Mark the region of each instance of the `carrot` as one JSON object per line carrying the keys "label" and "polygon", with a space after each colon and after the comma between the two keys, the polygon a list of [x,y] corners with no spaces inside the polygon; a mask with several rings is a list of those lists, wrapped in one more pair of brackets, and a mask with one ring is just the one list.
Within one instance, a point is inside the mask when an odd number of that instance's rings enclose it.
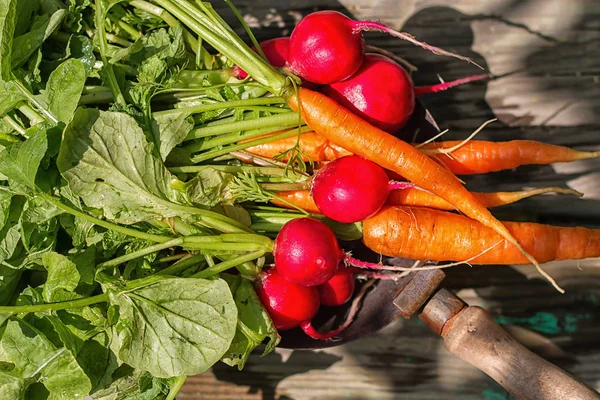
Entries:
{"label": "carrot", "polygon": [[[534,257],[528,254],[503,224],[494,217],[461,183],[456,176],[411,145],[377,128],[345,109],[328,97],[320,93],[300,87],[296,93],[288,91],[286,101],[292,109],[300,112],[304,120],[313,130],[332,142],[353,153],[375,162],[384,168],[398,173],[421,188],[429,191],[441,197],[467,216],[491,228],[519,250],[560,292],[564,292],[549,275],[543,271]],[[300,110],[297,103],[301,104]]]}
{"label": "carrot", "polygon": [[[319,214],[321,213],[314,201],[311,195],[309,190],[297,190],[293,191],[285,191],[277,192],[277,196],[281,199],[286,201],[296,206],[301,208],[310,213]],[[292,208],[290,205],[278,199],[273,199],[271,202],[276,205],[286,208]]]}
{"label": "carrot", "polygon": [[[391,191],[386,204],[392,206],[396,205],[405,206],[417,206],[449,211],[456,210],[453,206],[440,197],[417,188],[406,188],[408,189],[396,190]],[[471,192],[486,208],[497,207],[513,203],[526,198],[545,193],[552,193],[573,194],[581,197],[582,194],[574,190],[557,187],[545,187],[528,190],[511,192],[493,192],[489,193],[479,192]],[[284,191],[276,193],[280,198],[303,209],[308,212],[319,214],[320,212],[308,190],[298,190],[296,191]],[[285,208],[291,208],[290,205],[276,199],[271,202]]]}
{"label": "carrot", "polygon": [[[456,175],[477,174],[482,174],[515,168],[523,165],[534,164],[548,164],[558,162],[567,162],[600,156],[600,152],[584,152],[575,150],[568,147],[555,145],[529,140],[516,140],[504,142],[496,142],[472,140],[461,145],[462,141],[448,141],[426,144],[418,148],[425,153],[435,157]],[[453,147],[458,147],[451,151]]]}
{"label": "carrot", "polygon": [[[575,190],[557,187],[543,187],[524,191],[504,192],[471,192],[486,208],[497,207],[513,203],[526,198],[541,194],[552,193],[573,194],[580,197],[583,195]],[[416,188],[409,188],[405,189],[392,191],[389,196],[386,205],[396,205],[426,207],[441,210],[451,211],[456,209],[451,205],[440,197]]]}
{"label": "carrot", "polygon": [[[384,207],[379,213],[363,222],[363,243],[373,251],[390,256],[432,261],[467,261],[471,264],[528,264],[529,260],[511,244],[496,232],[478,222],[458,214],[418,207],[396,207]],[[503,222],[508,230],[523,246],[525,250],[540,262],[546,262],[555,260],[580,259],[600,256],[600,229],[589,229],[581,227],[561,227],[524,222]]]}
{"label": "carrot", "polygon": [[[459,175],[482,174],[516,168],[523,165],[534,164],[548,164],[556,162],[568,162],[600,156],[600,152],[584,152],[575,150],[565,146],[553,145],[531,140],[519,140],[503,142],[480,141],[472,140],[465,143],[461,141],[446,141],[421,145],[413,144],[418,148],[433,158],[455,174]],[[351,153],[333,144],[317,133],[310,132],[300,135],[300,146],[304,153],[315,162],[331,161]],[[296,137],[290,137],[247,149],[251,153],[271,158],[280,153],[291,148],[296,142]]]}
{"label": "carrot", "polygon": [[[299,146],[304,154],[314,161],[331,161],[346,155],[350,155],[350,153],[342,148],[333,144],[323,137],[313,132],[308,132],[300,135]],[[264,157],[272,158],[290,149],[295,145],[298,138],[294,136],[287,138],[278,140],[260,145],[254,146],[246,149],[247,152]],[[309,161],[306,156],[304,161]]]}

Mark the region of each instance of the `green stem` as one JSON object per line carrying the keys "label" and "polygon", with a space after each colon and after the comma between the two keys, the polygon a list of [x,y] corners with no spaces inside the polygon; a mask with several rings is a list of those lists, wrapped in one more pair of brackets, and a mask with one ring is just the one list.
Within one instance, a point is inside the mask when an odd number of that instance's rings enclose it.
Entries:
{"label": "green stem", "polygon": [[190,255],[188,254],[190,253],[178,253],[180,254],[175,254],[170,256],[166,256],[161,258],[157,260],[160,263],[165,263],[174,261],[178,261]]}
{"label": "green stem", "polygon": [[165,400],[175,400],[177,395],[184,384],[187,378],[186,376],[183,376],[175,378],[171,384],[169,393]]}
{"label": "green stem", "polygon": [[[273,247],[272,241],[267,237],[253,233],[245,233],[250,230],[243,231],[236,229],[225,230],[222,226],[217,226],[216,229],[226,232],[219,235],[215,235],[211,232],[203,232],[196,227],[185,222],[178,218],[170,219],[171,224],[168,224],[176,234],[181,234],[180,238],[183,240],[180,244],[176,244],[187,250],[202,250],[225,251],[254,251],[258,249],[263,249],[267,251],[271,251]],[[153,221],[152,225],[158,227],[165,227],[166,223],[157,221]]]}
{"label": "green stem", "polygon": [[206,160],[225,154],[235,151],[237,151],[262,144],[267,143],[286,138],[305,132],[311,131],[311,128],[307,127],[303,127],[300,129],[294,129],[283,132],[279,134],[235,145],[224,147],[226,148],[209,151],[191,158],[192,163],[199,163]]}
{"label": "green stem", "polygon": [[111,64],[108,61],[107,55],[108,51],[107,45],[106,34],[104,27],[104,19],[106,15],[103,8],[103,0],[95,0],[96,11],[95,16],[96,33],[98,36],[98,41],[99,49],[105,72],[106,73],[107,83],[111,90],[113,99],[115,99],[117,104],[125,108],[127,104],[119,86]]}
{"label": "green stem", "polygon": [[184,259],[158,272],[157,275],[173,275],[175,276],[191,267],[205,262],[205,258],[203,254],[196,254],[192,256]]}
{"label": "green stem", "polygon": [[270,191],[289,191],[306,190],[310,189],[311,185],[311,181],[302,181],[304,182],[282,183],[263,183],[259,185],[264,189]]}
{"label": "green stem", "polygon": [[272,206],[253,204],[246,206],[251,215],[263,213],[268,213],[268,212],[276,214],[288,213],[291,211],[287,210],[282,210],[281,208]]}
{"label": "green stem", "polygon": [[184,140],[187,141],[205,137],[220,135],[225,133],[261,129],[277,129],[279,130],[293,127],[297,125],[297,114],[293,112],[280,114],[248,120],[245,120],[211,125],[193,129]]}
{"label": "green stem", "polygon": [[188,236],[184,238],[184,244],[193,243],[197,244],[218,243],[233,243],[237,245],[244,243],[249,243],[263,246],[266,251],[272,251],[273,247],[273,241],[265,236],[255,234],[236,233],[224,234],[216,236]]}
{"label": "green stem", "polygon": [[[227,218],[228,217],[218,218],[203,217],[197,222],[203,226],[220,231],[225,233],[244,232],[251,232],[251,230],[240,222]],[[229,221],[234,221],[235,223],[227,222]]]}
{"label": "green stem", "polygon": [[[146,1],[138,0],[132,0],[129,4],[134,7],[147,12],[160,18],[171,27],[179,26],[179,21],[172,16],[172,15],[162,8],[154,5]],[[188,30],[184,28],[183,33],[184,40],[189,47],[194,51],[195,51],[199,43],[199,42]]]}
{"label": "green stem", "polygon": [[105,33],[105,37],[107,41],[107,42],[120,46],[124,48],[130,47],[133,43],[115,34],[109,33]]}
{"label": "green stem", "polygon": [[187,1],[155,0],[153,2],[159,5],[172,14],[222,54],[229,58],[233,63],[239,66],[247,72],[257,81],[269,87],[272,92],[278,95],[283,94],[287,88],[288,82],[284,76],[266,62],[257,54],[230,28],[223,22],[219,21],[220,17],[202,4],[195,6]]}
{"label": "green stem", "polygon": [[191,114],[230,108],[243,108],[249,106],[279,104],[285,104],[285,99],[278,97],[262,97],[260,98],[255,98],[222,102],[217,102],[210,104],[206,104],[193,107],[179,108],[155,112],[154,115],[163,115],[177,113],[189,113]]}
{"label": "green stem", "polygon": [[48,110],[40,103],[37,100],[17,78],[12,81],[22,94],[26,97],[28,101],[36,107],[45,117],[53,123],[56,124],[58,123],[58,119]]}
{"label": "green stem", "polygon": [[166,242],[146,247],[146,248],[127,254],[102,263],[97,265],[97,270],[102,270],[117,266],[127,262],[153,253],[173,247],[182,245],[184,242],[184,238],[177,238]]}
{"label": "green stem", "polygon": [[[120,70],[124,72],[126,76],[129,76],[133,77],[137,75],[138,71],[132,66],[127,64],[119,63],[113,63],[115,64],[110,64],[109,66],[113,65],[118,66]],[[97,60],[94,64],[94,69],[99,70],[103,68],[104,68],[105,63],[101,60]],[[112,94],[112,88],[111,90],[110,88],[111,92]]]}
{"label": "green stem", "polygon": [[57,198],[48,194],[43,192],[38,192],[44,199],[53,204],[58,208],[72,215],[104,228],[129,236],[153,242],[162,243],[172,240],[172,237],[156,235],[143,232],[133,229],[124,227],[120,225],[111,223],[107,221],[99,219],[77,210],[63,203]]}
{"label": "green stem", "polygon": [[4,123],[5,123],[21,135],[25,135],[26,132],[14,119],[7,115],[6,114],[3,118]]}
{"label": "green stem", "polygon": [[226,145],[242,142],[254,138],[278,132],[284,129],[272,128],[264,128],[248,131],[241,134],[236,132],[229,134],[220,136],[210,139],[205,140],[185,146],[183,148],[192,153],[206,151],[215,148],[221,148]]}
{"label": "green stem", "polygon": [[281,208],[271,207],[263,207],[266,208],[272,208],[274,211],[253,211],[249,210],[251,217],[264,219],[275,218],[283,217],[292,219],[304,216],[302,215],[290,210],[282,210]]}
{"label": "green stem", "polygon": [[243,263],[255,260],[265,255],[265,250],[259,250],[225,261],[224,261],[197,273],[191,276],[194,278],[207,278]]}
{"label": "green stem", "polygon": [[110,103],[114,98],[112,92],[100,92],[96,93],[85,94],[80,96],[79,105],[98,104],[103,104]]}
{"label": "green stem", "polygon": [[131,26],[120,19],[116,21],[120,28],[128,34],[134,41],[139,39],[142,37],[141,33]]}
{"label": "green stem", "polygon": [[209,267],[213,267],[215,264],[213,257],[209,254],[204,254],[204,257]]}
{"label": "green stem", "polygon": [[195,48],[197,68],[213,68],[214,59],[212,55],[203,47],[202,43],[202,39],[200,36],[197,41],[197,44]]}
{"label": "green stem", "polygon": [[[255,243],[224,243],[220,242],[198,243],[189,242],[186,240],[184,244],[182,245],[184,249],[189,250],[214,251],[240,252],[257,251],[265,251],[265,246],[261,244]],[[187,239],[190,237],[185,237]]]}
{"label": "green stem", "polygon": [[168,24],[169,26],[174,27],[180,23],[174,17],[162,8],[154,5],[146,1],[138,0],[133,0],[129,2],[129,6],[130,5],[160,18]]}
{"label": "green stem", "polygon": [[178,217],[174,217],[171,221],[173,231],[177,234],[180,234],[184,236],[201,235],[201,234],[208,235],[213,233],[203,227],[195,226],[184,221]]}
{"label": "green stem", "polygon": [[203,85],[203,81],[208,81],[211,85],[218,85],[225,84],[230,79],[232,74],[230,69],[215,69],[211,70],[183,70],[179,72],[175,86],[168,90],[181,90],[185,89],[189,91],[191,89],[198,91],[196,95],[200,94],[205,95],[206,91],[209,87]]}
{"label": "green stem", "polygon": [[242,24],[254,47],[262,59],[268,62],[268,60],[261,47],[250,28],[244,21],[244,19],[240,12],[237,9],[230,0],[224,0],[230,8],[236,17]]}
{"label": "green stem", "polygon": [[237,324],[237,328],[248,338],[249,338],[254,341],[255,344],[257,345],[261,343],[263,338],[258,336],[256,332],[255,332],[242,322],[242,320],[238,318]]}
{"label": "green stem", "polygon": [[240,166],[230,165],[195,165],[193,166],[172,167],[168,168],[170,172],[175,174],[179,173],[194,174],[199,173],[206,169],[212,169],[229,173],[237,173],[246,172],[257,175],[282,176],[286,176],[285,170],[281,168],[271,167],[245,166],[247,165]]}
{"label": "green stem", "polygon": [[110,88],[104,86],[98,85],[85,85],[82,94],[103,93],[109,93],[111,92]]}
{"label": "green stem", "polygon": [[27,104],[23,104],[18,107],[18,110],[30,120],[30,125],[33,126],[41,122],[45,121],[44,117],[42,116]]}
{"label": "green stem", "polygon": [[40,312],[64,310],[69,309],[78,308],[108,301],[108,295],[107,293],[81,299],[62,302],[19,306],[0,306],[0,313],[7,313],[11,314]]}

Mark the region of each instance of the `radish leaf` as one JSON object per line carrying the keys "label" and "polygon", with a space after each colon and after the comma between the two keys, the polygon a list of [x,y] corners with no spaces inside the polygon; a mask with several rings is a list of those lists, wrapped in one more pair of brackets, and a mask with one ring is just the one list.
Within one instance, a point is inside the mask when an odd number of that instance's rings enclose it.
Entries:
{"label": "radish leaf", "polygon": [[27,386],[36,381],[43,383],[49,393],[48,400],[71,399],[83,399],[91,389],[90,380],[78,364],[71,352],[64,348],[58,349],[40,332],[23,321],[9,320],[0,341],[0,351],[8,357],[7,361],[14,364],[14,368],[0,376],[6,380],[12,379],[10,386],[14,393],[23,392]]}
{"label": "radish leaf", "polygon": [[123,223],[132,223],[159,216],[164,217],[172,217],[183,213],[172,202],[178,198],[178,193],[169,186],[174,178],[167,170],[159,159],[154,158],[152,154],[152,145],[147,142],[144,133],[133,118],[124,113],[110,112],[79,108],[75,114],[70,124],[66,127],[63,140],[57,161],[58,168],[74,193],[80,196],[89,207],[102,209],[107,218]]}
{"label": "radish leaf", "polygon": [[109,293],[111,303],[119,307],[119,322],[112,328],[119,345],[119,358],[132,367],[150,372],[153,376],[165,378],[198,374],[205,371],[221,358],[228,348],[235,333],[237,317],[237,310],[231,293],[225,281],[187,278],[172,278],[158,279],[154,277],[142,281],[149,282],[137,289]]}

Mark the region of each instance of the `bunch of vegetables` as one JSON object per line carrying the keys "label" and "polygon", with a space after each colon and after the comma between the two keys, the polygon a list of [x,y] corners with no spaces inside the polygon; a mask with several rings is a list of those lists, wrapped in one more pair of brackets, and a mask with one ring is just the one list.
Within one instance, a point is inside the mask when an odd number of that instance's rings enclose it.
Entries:
{"label": "bunch of vegetables", "polygon": [[[530,263],[600,256],[599,233],[594,230],[499,222],[487,208],[549,191],[578,194],[568,189],[548,188],[512,193],[470,193],[455,175],[482,173],[533,163],[549,163],[598,156],[535,142],[493,143],[482,142],[413,144],[395,137],[412,114],[416,96],[485,77],[477,76],[424,88],[414,88],[408,73],[392,58],[366,53],[361,31],[381,30],[439,54],[469,60],[373,22],[351,20],[336,12],[309,14],[288,37],[259,45],[251,34],[252,50],[208,3],[183,0],[0,0],[0,363],[0,398],[21,399],[173,399],[188,376],[203,372],[219,360],[242,369],[250,353],[262,343],[266,355],[279,344],[279,331],[300,327],[312,337],[331,340],[351,322],[360,294],[356,296],[348,320],[333,332],[318,332],[310,323],[320,306],[344,305],[354,297],[356,276],[395,277],[388,272],[408,269],[365,263],[344,252],[339,241],[361,239],[366,246],[379,253],[428,261],[468,261],[472,263]],[[383,73],[397,77],[382,91],[375,78]],[[438,244],[445,237],[462,247]],[[516,156],[503,156],[518,148]]]}

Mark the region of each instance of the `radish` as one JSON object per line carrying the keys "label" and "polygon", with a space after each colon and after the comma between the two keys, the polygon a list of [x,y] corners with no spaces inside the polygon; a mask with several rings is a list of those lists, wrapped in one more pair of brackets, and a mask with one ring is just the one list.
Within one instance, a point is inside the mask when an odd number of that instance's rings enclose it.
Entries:
{"label": "radish", "polygon": [[277,330],[286,330],[298,327],[301,323],[312,319],[317,312],[320,304],[318,290],[314,287],[308,287],[295,284],[285,279],[274,269],[270,269],[262,274],[256,285],[256,290],[261,302],[269,314]]}
{"label": "radish", "polygon": [[364,119],[372,125],[391,134],[396,134],[406,123],[412,115],[415,105],[415,96],[437,92],[465,83],[486,78],[490,75],[478,75],[453,81],[430,86],[414,87],[412,79],[404,68],[391,59],[383,55],[371,53],[367,53],[364,57],[364,62],[355,74],[346,80],[327,85],[322,88],[323,92],[341,105]]}
{"label": "radish", "polygon": [[[268,62],[273,66],[277,68],[282,68],[285,64],[287,59],[289,46],[289,37],[280,37],[278,38],[270,39],[259,43],[260,46],[266,57]],[[233,67],[235,77],[239,79],[245,79],[248,75],[244,70],[237,66]],[[255,48],[252,49],[256,52]]]}
{"label": "radish", "polygon": [[355,288],[355,275],[354,268],[341,265],[333,277],[325,283],[317,287],[319,293],[321,305],[330,306],[338,306],[346,303],[351,298]]}
{"label": "radish", "polygon": [[367,53],[364,58],[364,62],[355,74],[345,81],[333,83],[324,87],[322,91],[338,103],[380,129],[392,134],[398,131],[408,120],[412,114],[415,106],[415,98],[413,82],[408,73],[399,65],[388,57],[379,54]]}
{"label": "radish", "polygon": [[390,181],[385,170],[375,163],[371,161],[356,155],[351,155],[336,159],[317,171],[313,177],[311,188],[311,193],[315,203],[323,215],[341,223],[350,223],[362,221],[376,213],[385,203],[391,190],[413,187],[411,183]]}
{"label": "radish", "polygon": [[256,289],[262,303],[267,310],[278,330],[285,330],[299,327],[310,337],[321,340],[333,338],[349,326],[358,310],[358,305],[370,284],[364,285],[354,299],[349,315],[341,326],[327,333],[318,332],[312,325],[311,321],[320,306],[322,296],[324,305],[340,305],[348,301],[354,290],[354,269],[344,265],[351,265],[367,270],[398,270],[406,267],[390,267],[357,260],[340,249],[333,231],[321,221],[306,217],[290,220],[281,228],[274,245],[275,268],[261,274],[256,284]]}
{"label": "radish", "polygon": [[275,267],[281,276],[292,283],[304,286],[317,286],[326,282],[334,276],[343,254],[339,247],[337,239],[332,230],[322,222],[311,218],[300,218],[289,221],[282,227],[275,240],[273,253],[274,255]]}
{"label": "radish", "polygon": [[293,73],[310,82],[321,84],[328,84],[344,80],[353,75],[362,64],[365,51],[365,44],[362,31],[382,31],[415,44],[431,51],[435,54],[455,57],[470,62],[474,62],[468,58],[440,49],[418,41],[412,36],[406,33],[398,32],[380,23],[367,21],[355,21],[336,11],[316,11],[303,18],[294,29],[290,37],[288,59],[285,67]]}

